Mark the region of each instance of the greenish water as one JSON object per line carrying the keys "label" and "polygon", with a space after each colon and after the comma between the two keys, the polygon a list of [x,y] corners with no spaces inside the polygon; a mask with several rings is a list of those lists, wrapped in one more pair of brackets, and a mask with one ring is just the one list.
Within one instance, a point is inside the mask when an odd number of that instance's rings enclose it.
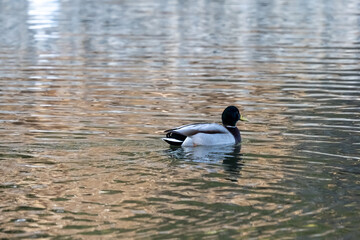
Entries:
{"label": "greenish water", "polygon": [[[142,1],[10,1],[2,0],[0,7],[0,238],[89,239],[306,239],[358,239],[360,216],[360,4],[356,0],[332,1],[213,1],[209,0],[189,1],[156,0]],[[239,146],[171,148],[161,140],[164,130],[183,124],[198,122],[220,122],[221,111],[228,105],[237,105],[250,122],[238,124],[244,142]]]}

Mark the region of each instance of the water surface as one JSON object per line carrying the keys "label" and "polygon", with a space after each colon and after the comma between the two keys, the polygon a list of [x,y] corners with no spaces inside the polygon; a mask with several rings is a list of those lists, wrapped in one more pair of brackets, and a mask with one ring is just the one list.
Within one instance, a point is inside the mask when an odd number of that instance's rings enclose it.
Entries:
{"label": "water surface", "polygon": [[[209,0],[189,1],[162,0],[134,1],[8,1],[0,1],[0,234],[4,238],[45,238],[56,239],[141,238],[280,239],[298,238],[343,239],[359,239],[360,187],[360,5],[356,0],[331,1],[213,1]],[[238,124],[244,142],[239,146],[223,146],[212,148],[171,148],[160,140],[165,129],[194,122],[220,122],[221,111],[228,105],[237,105],[250,122]]]}

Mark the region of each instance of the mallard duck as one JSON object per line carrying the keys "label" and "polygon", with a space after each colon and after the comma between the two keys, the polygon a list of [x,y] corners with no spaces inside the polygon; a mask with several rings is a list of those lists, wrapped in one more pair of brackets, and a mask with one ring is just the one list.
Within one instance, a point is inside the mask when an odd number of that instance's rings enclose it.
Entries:
{"label": "mallard duck", "polygon": [[228,106],[222,113],[222,125],[214,123],[199,123],[186,125],[164,131],[167,133],[165,138],[161,138],[170,145],[181,146],[218,145],[233,144],[237,144],[241,142],[241,137],[240,132],[236,126],[237,120],[244,121],[248,121],[240,113],[237,107],[233,106]]}

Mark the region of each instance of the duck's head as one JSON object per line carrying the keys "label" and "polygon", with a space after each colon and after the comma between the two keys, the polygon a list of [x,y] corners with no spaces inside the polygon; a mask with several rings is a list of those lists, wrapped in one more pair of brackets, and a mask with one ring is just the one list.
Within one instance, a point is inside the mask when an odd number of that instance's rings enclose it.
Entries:
{"label": "duck's head", "polygon": [[239,121],[247,121],[247,119],[241,115],[237,107],[233,106],[229,106],[223,111],[222,116],[222,121],[223,125],[228,126],[235,126],[238,120]]}

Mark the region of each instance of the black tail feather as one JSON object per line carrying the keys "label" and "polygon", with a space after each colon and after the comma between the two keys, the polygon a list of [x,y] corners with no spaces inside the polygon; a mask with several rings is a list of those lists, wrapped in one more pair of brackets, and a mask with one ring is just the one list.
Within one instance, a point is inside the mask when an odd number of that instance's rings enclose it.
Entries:
{"label": "black tail feather", "polygon": [[[184,142],[187,137],[181,134],[174,132],[169,132],[166,134],[166,138],[163,138],[164,141],[171,145],[177,146],[181,146],[183,142]],[[175,141],[172,141],[173,140]]]}
{"label": "black tail feather", "polygon": [[173,138],[181,141],[185,141],[186,137],[186,136],[183,135],[175,132],[168,132],[166,135],[167,138]]}

